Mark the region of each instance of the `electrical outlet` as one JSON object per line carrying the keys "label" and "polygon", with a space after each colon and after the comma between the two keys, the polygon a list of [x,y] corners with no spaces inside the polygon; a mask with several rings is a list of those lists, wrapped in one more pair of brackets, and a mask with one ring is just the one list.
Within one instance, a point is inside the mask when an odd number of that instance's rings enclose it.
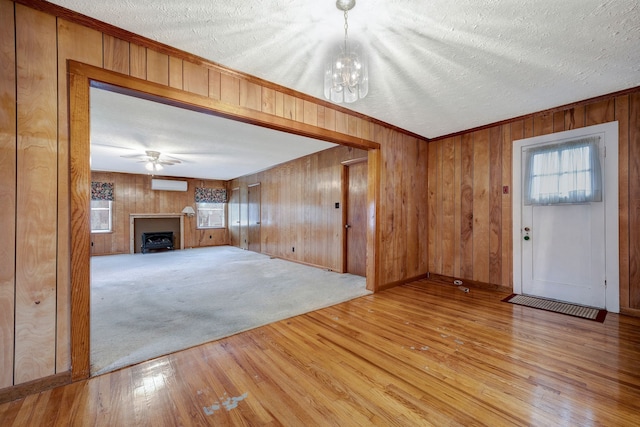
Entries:
{"label": "electrical outlet", "polygon": [[295,247],[292,247],[292,252],[295,252]]}

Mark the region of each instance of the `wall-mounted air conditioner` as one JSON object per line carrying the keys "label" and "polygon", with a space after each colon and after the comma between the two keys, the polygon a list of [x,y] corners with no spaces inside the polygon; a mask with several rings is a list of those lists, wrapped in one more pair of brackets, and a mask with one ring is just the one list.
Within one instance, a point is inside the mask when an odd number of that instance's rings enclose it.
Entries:
{"label": "wall-mounted air conditioner", "polygon": [[151,179],[151,190],[178,191],[187,191],[188,186],[187,181],[173,180],[155,179]]}

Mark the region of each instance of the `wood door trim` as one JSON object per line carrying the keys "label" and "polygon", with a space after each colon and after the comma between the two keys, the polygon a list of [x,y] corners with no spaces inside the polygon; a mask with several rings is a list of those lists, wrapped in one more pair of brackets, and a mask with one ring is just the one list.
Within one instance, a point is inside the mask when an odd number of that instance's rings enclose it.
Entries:
{"label": "wood door trim", "polygon": [[347,273],[347,233],[345,228],[348,218],[347,213],[349,178],[348,166],[342,162],[342,167],[340,172],[341,186],[341,192],[342,196],[340,202],[342,207],[341,212],[341,228],[342,256],[341,273]]}
{"label": "wood door trim", "polygon": [[73,381],[89,378],[90,374],[90,218],[89,208],[91,179],[89,162],[90,152],[90,116],[89,89],[91,85],[135,96],[145,96],[156,101],[204,112],[289,133],[321,139],[343,145],[368,150],[367,221],[367,289],[374,291],[378,289],[379,236],[378,215],[378,205],[380,189],[380,147],[379,143],[237,106],[231,105],[209,98],[70,60],[67,63],[69,82],[70,186],[71,210],[71,253],[70,257],[71,277],[71,372]]}
{"label": "wood door trim", "polygon": [[71,366],[72,381],[88,378],[90,374],[90,222],[90,213],[88,207],[90,203],[90,182],[91,178],[89,165],[90,151],[89,77],[70,73],[69,78],[69,115],[70,125],[69,130],[70,150],[71,248]]}
{"label": "wood door trim", "polygon": [[367,186],[367,224],[366,285],[367,289],[377,293],[380,287],[380,237],[379,216],[378,212],[379,208],[380,190],[381,160],[381,149],[373,149],[368,151]]}
{"label": "wood door trim", "polygon": [[244,107],[233,105],[205,96],[192,93],[89,65],[69,60],[68,65],[69,73],[86,76],[90,79],[92,86],[115,92],[189,109],[228,118],[247,123],[285,132],[318,139],[366,150],[381,147],[376,142],[326,129]]}

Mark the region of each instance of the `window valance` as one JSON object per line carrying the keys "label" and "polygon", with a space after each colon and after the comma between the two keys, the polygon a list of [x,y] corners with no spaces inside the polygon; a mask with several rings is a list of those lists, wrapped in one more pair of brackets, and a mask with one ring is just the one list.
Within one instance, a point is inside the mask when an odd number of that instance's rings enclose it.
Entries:
{"label": "window valance", "polygon": [[226,189],[199,188],[195,188],[195,202],[200,203],[227,203],[227,193]]}
{"label": "window valance", "polygon": [[91,182],[91,200],[95,200],[114,201],[114,184],[107,182]]}

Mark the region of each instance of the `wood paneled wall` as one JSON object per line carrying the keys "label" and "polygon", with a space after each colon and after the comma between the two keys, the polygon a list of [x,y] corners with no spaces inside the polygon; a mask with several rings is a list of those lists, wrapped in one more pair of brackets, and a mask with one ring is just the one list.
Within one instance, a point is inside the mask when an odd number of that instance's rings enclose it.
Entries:
{"label": "wood paneled wall", "polygon": [[[425,161],[428,147],[425,140],[361,115],[273,84],[221,67],[197,57],[72,13],[49,3],[35,0],[0,0],[0,126],[0,177],[2,181],[0,188],[0,232],[17,238],[4,240],[0,255],[0,389],[43,379],[70,370],[71,255],[70,237],[72,220],[85,223],[87,218],[75,219],[70,208],[69,113],[67,61],[73,60],[226,103],[251,119],[256,115],[272,117],[282,129],[300,133],[311,127],[321,133],[323,129],[347,135],[358,141],[374,141],[381,145],[379,181],[381,186],[377,243],[383,245],[378,254],[381,285],[406,280],[426,273],[426,198],[420,190],[426,181]],[[119,243],[112,241],[103,245],[117,252]],[[205,237],[196,235],[189,241],[204,244]],[[298,239],[304,239],[304,232],[296,231]]]}
{"label": "wood paneled wall", "polygon": [[[342,161],[366,156],[366,151],[342,146],[322,151],[278,166],[269,170],[232,180],[229,184],[229,188],[239,188],[241,201],[246,199],[247,187],[260,182],[261,200],[261,251],[266,254],[294,261],[342,272],[343,254],[342,242],[343,234],[343,226],[342,222],[343,208]],[[248,235],[246,231],[246,219],[241,216],[247,210],[241,209],[240,247],[246,246],[244,240]],[[340,203],[340,208],[335,208],[335,202]]]}
{"label": "wood paneled wall", "polygon": [[[483,129],[429,142],[428,184],[429,240],[429,271],[433,273],[512,288],[512,218],[511,185],[512,144],[515,140],[615,121],[619,121],[619,162],[618,169],[619,191],[619,249],[621,310],[629,314],[640,315],[640,203],[640,89],[629,94],[605,97],[592,102],[577,103],[569,108],[548,111]],[[509,194],[503,194],[503,186],[509,186]]]}
{"label": "wood paneled wall", "polygon": [[0,235],[5,236],[3,243],[0,247],[0,389],[13,385],[15,291],[16,209],[16,156],[17,152],[16,109],[15,28],[13,14],[13,3],[2,1],[0,5],[0,207]]}
{"label": "wood paneled wall", "polygon": [[[262,188],[262,252],[283,258],[342,271],[342,210],[334,209],[334,202],[342,202],[341,161],[364,157],[367,152],[341,147],[304,158],[258,174],[249,175],[230,182],[229,188],[240,188],[240,204],[246,203],[246,186],[260,181]],[[428,271],[427,222],[427,196],[424,190],[427,178],[428,145],[423,140],[374,124],[372,140],[381,144],[380,189],[378,245],[380,249],[377,261],[381,288],[425,275]],[[344,130],[357,128],[354,123],[341,117],[339,128]],[[240,247],[244,247],[245,233],[240,229]],[[241,217],[246,213],[241,209]]]}
{"label": "wood paneled wall", "polygon": [[[163,213],[180,213],[185,206],[190,206],[195,209],[195,187],[214,188],[225,188],[225,181],[186,179],[188,186],[187,192],[165,191],[157,191],[151,190],[151,175],[98,172],[92,172],[92,181],[114,182],[113,229],[112,233],[93,233],[91,237],[92,243],[92,255],[99,255],[129,253],[130,249],[130,214]],[[196,217],[184,217],[184,244],[186,248],[223,245],[228,244],[228,233],[226,229],[197,229]]]}
{"label": "wood paneled wall", "polygon": [[[16,253],[15,362],[15,382],[24,382],[43,376],[55,370],[56,280],[57,222],[50,220],[57,217],[57,75],[48,71],[57,69],[56,54],[56,20],[52,16],[41,13],[16,13],[17,75],[17,178],[16,211],[25,213],[16,224]],[[30,30],[31,26],[38,28],[40,33],[38,38]]]}
{"label": "wood paneled wall", "polygon": [[[511,174],[511,149],[510,126],[482,130],[429,143],[428,178],[429,232],[429,272],[437,274],[504,286],[512,286],[511,265]],[[503,194],[503,186],[509,187],[509,194]]]}
{"label": "wood paneled wall", "polygon": [[[427,165],[429,146],[419,139],[398,133],[376,125],[374,141],[384,141],[381,148],[380,185],[380,228],[378,237],[380,250],[378,261],[381,287],[387,287],[401,282],[408,278],[416,277],[428,273],[429,252],[427,234],[427,195],[425,190],[427,181]],[[370,160],[368,178],[373,180],[371,170],[371,161]]]}

